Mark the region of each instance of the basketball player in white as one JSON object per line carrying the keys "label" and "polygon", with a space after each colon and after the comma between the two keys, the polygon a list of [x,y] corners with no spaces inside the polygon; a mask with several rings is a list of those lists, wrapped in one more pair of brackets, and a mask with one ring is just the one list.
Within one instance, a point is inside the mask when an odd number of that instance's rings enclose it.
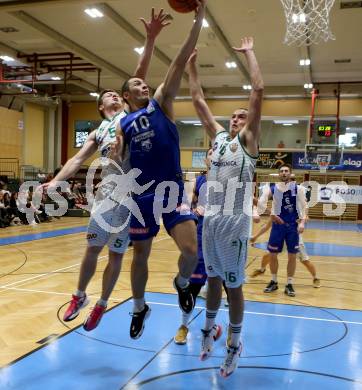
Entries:
{"label": "basketball player in white", "polygon": [[[250,232],[251,212],[244,212],[252,209],[253,192],[251,187],[257,158],[260,133],[261,108],[264,85],[261,74],[253,49],[253,38],[242,38],[240,47],[233,50],[243,53],[248,64],[252,88],[250,96],[248,109],[240,108],[235,111],[230,120],[229,131],[225,130],[214,118],[205,100],[196,70],[196,51],[189,59],[190,79],[190,89],[195,109],[213,144],[212,162],[208,177],[208,204],[205,215],[203,231],[203,247],[206,270],[208,274],[208,285],[206,319],[203,334],[201,360],[208,358],[212,351],[214,341],[221,335],[221,328],[215,324],[216,315],[220,305],[222,292],[222,282],[225,281],[229,294],[229,333],[226,357],[220,368],[220,374],[225,377],[231,374],[237,366],[238,359],[242,349],[240,339],[244,306],[242,287],[244,280],[244,270],[247,257],[247,243]],[[210,212],[215,206],[220,208],[217,212]]]}
{"label": "basketball player in white", "polygon": [[[109,248],[109,256],[108,263],[104,271],[101,297],[91,311],[85,321],[83,326],[85,330],[90,331],[97,326],[106,308],[109,297],[120,274],[122,258],[128,246],[128,230],[129,210],[116,202],[113,208],[109,207],[109,199],[114,188],[107,184],[98,189],[96,200],[97,204],[97,210],[101,210],[101,216],[106,226],[118,227],[127,224],[126,228],[116,233],[112,233],[100,226],[99,219],[100,215],[92,212],[88,227],[87,236],[88,245],[81,265],[77,289],[63,317],[63,321],[71,321],[77,317],[81,309],[85,307],[89,302],[85,291],[96,270],[98,256],[106,244]],[[116,127],[122,117],[126,115],[124,102],[116,90],[104,90],[98,98],[98,110],[103,120],[99,127],[90,134],[80,151],[68,161],[52,181],[44,185],[43,188],[56,187],[59,182],[64,181],[73,176],[78,171],[82,164],[98,150],[102,157],[109,157],[112,147],[116,140]],[[145,78],[153,51],[155,39],[162,29],[169,24],[167,15],[161,10],[157,16],[152,8],[151,20],[147,22],[141,18],[146,30],[146,36],[145,49],[140,59],[135,72],[136,77]],[[106,181],[108,174],[123,174],[115,169],[112,164],[102,166],[102,178]],[[127,173],[130,169],[128,156],[124,156],[121,166],[123,173]],[[102,205],[108,201],[106,213],[102,213]]]}

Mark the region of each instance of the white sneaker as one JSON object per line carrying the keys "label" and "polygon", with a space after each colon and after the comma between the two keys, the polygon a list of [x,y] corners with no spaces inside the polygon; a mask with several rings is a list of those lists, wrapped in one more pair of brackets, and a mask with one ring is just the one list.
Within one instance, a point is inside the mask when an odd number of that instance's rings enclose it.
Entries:
{"label": "white sneaker", "polygon": [[220,368],[220,375],[225,378],[232,374],[237,367],[238,361],[239,358],[242,350],[242,345],[240,342],[238,347],[228,347],[227,350],[227,354],[225,359],[223,363]]}
{"label": "white sneaker", "polygon": [[29,226],[30,226],[34,227],[38,225],[38,224],[35,220],[35,218],[30,224],[29,222]]}
{"label": "white sneaker", "polygon": [[213,349],[213,345],[215,340],[219,339],[222,333],[222,329],[220,325],[215,325],[209,330],[207,330],[201,329],[202,333],[202,347],[200,356],[200,360],[204,361],[205,360],[209,357]]}

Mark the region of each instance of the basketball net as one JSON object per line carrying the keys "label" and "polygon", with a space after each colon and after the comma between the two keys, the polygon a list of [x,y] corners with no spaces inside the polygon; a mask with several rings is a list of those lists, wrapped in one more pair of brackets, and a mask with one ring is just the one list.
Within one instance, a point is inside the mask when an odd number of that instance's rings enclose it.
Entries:
{"label": "basketball net", "polygon": [[324,155],[318,154],[317,157],[317,164],[319,168],[320,173],[326,174],[329,164],[331,156],[328,154],[329,155]]}
{"label": "basketball net", "polygon": [[334,40],[335,38],[330,29],[329,22],[329,14],[335,0],[280,0],[283,6],[286,19],[287,27],[284,43],[288,45],[296,44],[298,46],[308,46],[312,44],[317,44],[322,41]]}

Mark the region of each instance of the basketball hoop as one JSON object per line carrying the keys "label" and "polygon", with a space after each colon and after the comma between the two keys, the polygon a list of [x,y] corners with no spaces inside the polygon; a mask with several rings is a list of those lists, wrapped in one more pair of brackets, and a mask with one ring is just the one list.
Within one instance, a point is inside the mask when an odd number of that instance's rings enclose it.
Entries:
{"label": "basketball hoop", "polygon": [[327,171],[329,164],[328,162],[324,161],[319,161],[318,164],[320,173],[325,174]]}
{"label": "basketball hoop", "polygon": [[331,160],[331,155],[329,154],[317,154],[316,162],[319,168],[320,172],[325,174]]}
{"label": "basketball hoop", "polygon": [[335,38],[330,29],[329,22],[329,14],[335,0],[280,0],[283,6],[286,19],[287,27],[284,43],[288,45],[296,44],[298,46],[317,44],[322,41],[334,40]]}

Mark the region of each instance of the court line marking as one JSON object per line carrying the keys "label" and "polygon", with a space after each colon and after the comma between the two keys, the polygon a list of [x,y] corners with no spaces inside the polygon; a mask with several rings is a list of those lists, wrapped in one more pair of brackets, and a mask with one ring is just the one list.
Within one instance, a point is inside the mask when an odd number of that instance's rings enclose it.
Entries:
{"label": "court line marking", "polygon": [[[8,284],[0,286],[0,290],[1,289],[0,293],[7,290],[9,286],[10,287],[16,285],[23,285],[23,283],[27,283],[29,281],[42,278],[48,276],[50,277],[54,275],[58,275],[58,272],[78,266],[82,263],[80,262],[75,264],[65,267],[54,270],[47,273],[42,274],[38,275],[25,279]],[[172,238],[168,236],[166,236],[154,241],[155,243],[158,242],[168,239]],[[100,261],[103,261],[103,259],[108,257],[108,255],[104,255],[104,256],[99,257]],[[133,250],[133,247],[131,247],[130,250]]]}
{"label": "court line marking", "polygon": [[[279,314],[270,313],[258,312],[248,311],[244,311],[245,314],[250,314],[264,316],[278,317],[287,318],[299,319],[315,321],[329,322],[336,323],[352,324],[357,325],[362,325],[362,322],[346,321],[318,318],[312,317],[298,316]],[[167,306],[178,307],[180,306],[177,304],[162,303],[160,302],[147,301],[147,303],[151,304]],[[200,309],[205,309],[205,307],[197,306],[195,306],[195,308]],[[219,309],[219,311],[223,311],[228,312],[228,309]]]}
{"label": "court line marking", "polygon": [[[30,292],[43,293],[55,295],[64,295],[69,296],[69,293],[64,293],[52,291],[37,290],[33,289],[25,289],[13,287],[8,287],[10,288],[6,288],[6,290],[20,291],[23,292]],[[89,295],[91,294],[87,294],[87,296]]]}

